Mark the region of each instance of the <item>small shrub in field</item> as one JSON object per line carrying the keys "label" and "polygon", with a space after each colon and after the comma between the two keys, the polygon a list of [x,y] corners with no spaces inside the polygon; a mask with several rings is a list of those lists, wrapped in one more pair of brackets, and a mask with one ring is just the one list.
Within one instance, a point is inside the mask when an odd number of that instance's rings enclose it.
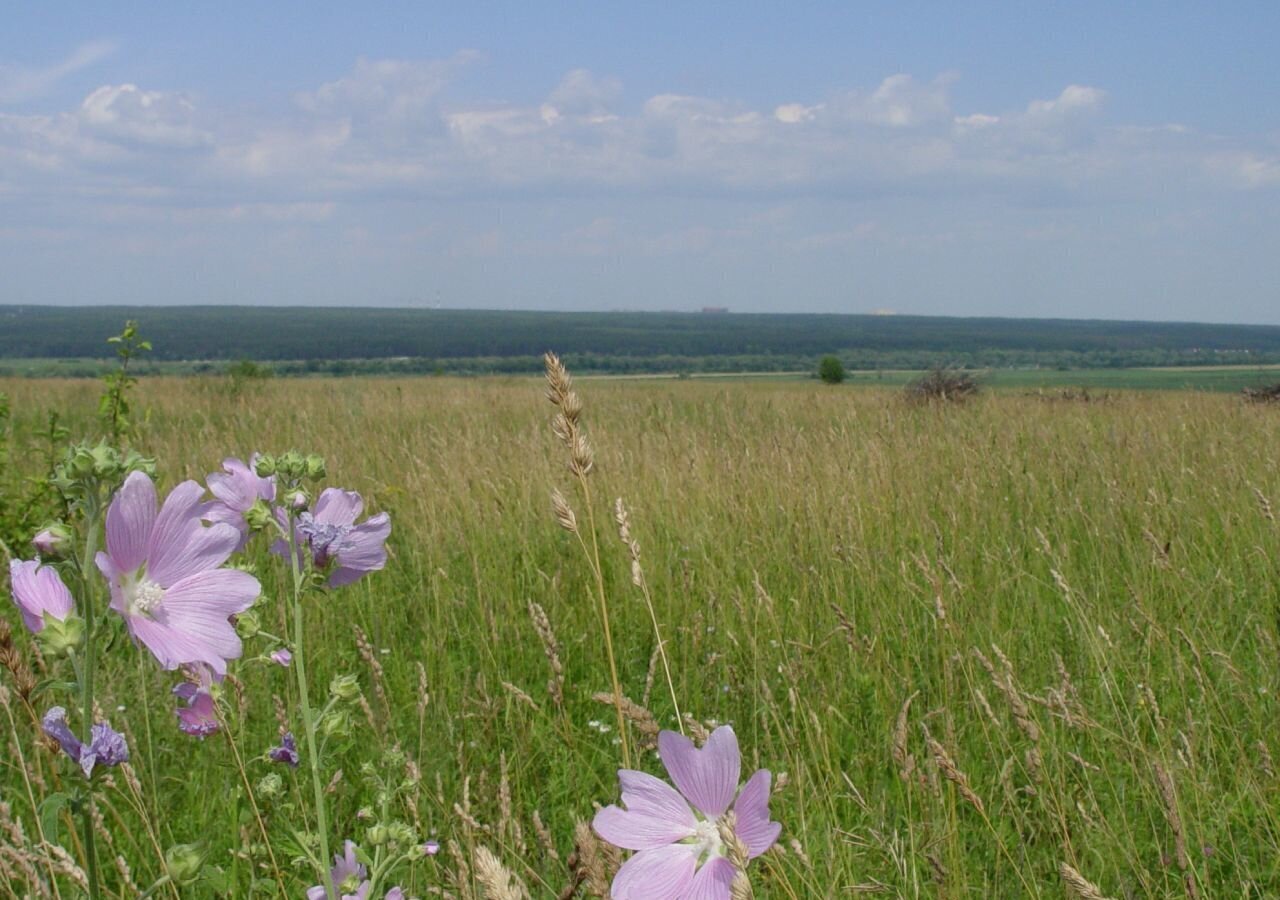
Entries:
{"label": "small shrub in field", "polygon": [[822,358],[819,364],[818,371],[819,378],[826,384],[840,384],[845,378],[845,370],[839,358],[833,355],[829,355]]}
{"label": "small shrub in field", "polygon": [[1247,401],[1257,403],[1280,403],[1280,382],[1271,385],[1256,388],[1250,387],[1245,387],[1242,392]]}
{"label": "small shrub in field", "polygon": [[953,368],[939,367],[932,369],[920,378],[906,386],[906,393],[911,400],[921,402],[957,402],[965,400],[977,394],[979,387],[976,377],[971,373]]}

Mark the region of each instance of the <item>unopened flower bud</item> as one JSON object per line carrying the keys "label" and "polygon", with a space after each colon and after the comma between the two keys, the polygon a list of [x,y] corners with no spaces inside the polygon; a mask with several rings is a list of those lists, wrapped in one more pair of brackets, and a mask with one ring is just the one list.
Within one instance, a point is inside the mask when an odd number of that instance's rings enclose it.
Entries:
{"label": "unopened flower bud", "polygon": [[273,773],[265,776],[259,780],[255,788],[255,792],[261,797],[272,798],[280,795],[283,789],[283,779],[277,774]]}
{"label": "unopened flower bud", "polygon": [[366,831],[366,838],[369,844],[373,846],[381,846],[387,843],[389,839],[389,832],[387,826],[380,823],[372,826]]}
{"label": "unopened flower bud", "polygon": [[291,450],[279,456],[276,460],[276,470],[278,474],[288,479],[301,479],[306,473],[306,459],[299,451]]}
{"label": "unopened flower bud", "polygon": [[307,456],[305,462],[305,474],[308,479],[317,481],[325,478],[327,473],[326,462],[324,457],[313,454]]}
{"label": "unopened flower bud", "polygon": [[71,614],[64,619],[55,618],[49,611],[43,614],[44,627],[34,636],[45,655],[57,656],[69,655],[83,644],[85,626],[83,619]]}
{"label": "unopened flower bud", "polygon": [[413,829],[405,823],[400,821],[394,821],[387,826],[388,833],[390,841],[394,844],[411,844],[416,841],[417,836]]}
{"label": "unopened flower bud", "polygon": [[260,498],[244,513],[246,523],[255,531],[266,528],[273,522],[273,515],[270,505],[264,500]]}
{"label": "unopened flower bud", "polygon": [[257,616],[250,610],[241,613],[236,616],[234,626],[239,637],[244,640],[250,639],[258,634],[261,629],[261,623]]}
{"label": "unopened flower bud", "polygon": [[307,508],[310,502],[310,498],[305,490],[299,489],[289,493],[285,498],[290,507],[295,510],[303,510]]}
{"label": "unopened flower bud", "polygon": [[62,559],[69,555],[73,547],[73,534],[70,528],[62,523],[53,523],[43,528],[33,539],[32,543],[38,553],[47,558]]}
{"label": "unopened flower bud", "polygon": [[321,733],[327,738],[345,738],[351,733],[351,717],[345,709],[331,711],[322,718],[319,724]]}
{"label": "unopened flower bud", "polygon": [[266,478],[270,478],[276,474],[277,468],[275,457],[267,454],[259,454],[253,464],[255,472],[259,477]]}
{"label": "unopened flower bud", "polygon": [[204,864],[207,852],[203,846],[196,844],[179,844],[168,849],[165,853],[165,861],[166,871],[173,883],[180,886],[191,884],[197,879]]}
{"label": "unopened flower bud", "polygon": [[93,473],[96,477],[104,479],[112,478],[120,474],[121,466],[120,454],[113,448],[101,442],[91,452],[93,463]]}
{"label": "unopened flower bud", "polygon": [[334,675],[329,687],[330,694],[337,699],[347,701],[353,700],[361,693],[357,677],[352,674]]}
{"label": "unopened flower bud", "polygon": [[287,667],[291,664],[292,658],[292,654],[290,650],[282,647],[272,652],[269,657],[271,661],[283,667]]}
{"label": "unopened flower bud", "polygon": [[87,446],[79,445],[74,450],[68,464],[68,468],[73,476],[84,477],[93,474],[94,466],[94,457],[91,451]]}

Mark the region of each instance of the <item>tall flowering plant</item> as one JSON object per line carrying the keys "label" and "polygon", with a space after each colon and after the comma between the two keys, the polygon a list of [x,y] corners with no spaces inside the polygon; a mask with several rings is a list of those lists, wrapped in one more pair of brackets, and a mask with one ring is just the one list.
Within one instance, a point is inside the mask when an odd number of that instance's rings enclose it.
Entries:
{"label": "tall flowering plant", "polygon": [[[203,739],[223,729],[218,706],[219,684],[244,653],[246,639],[270,642],[257,659],[291,671],[297,685],[300,747],[291,732],[262,756],[262,765],[307,763],[316,832],[294,835],[321,883],[308,896],[344,897],[357,874],[353,895],[371,898],[397,867],[421,854],[416,834],[384,813],[373,829],[375,849],[369,856],[348,840],[341,855],[331,854],[324,784],[323,737],[338,735],[349,720],[341,705],[359,694],[354,676],[335,677],[324,706],[314,704],[307,673],[306,600],[313,593],[338,589],[384,567],[391,524],[385,512],[362,520],[363,500],[358,493],[326,487],[312,503],[311,487],[326,475],[323,459],[298,453],[224,460],[223,471],[209,476],[207,487],[189,479],[160,498],[152,460],[102,444],[73,446],[52,479],[64,500],[66,519],[41,529],[32,541],[35,557],[9,561],[11,595],[23,622],[48,659],[63,659],[70,670],[74,702],[49,706],[40,725],[75,767],[74,788],[60,800],[80,815],[87,893],[94,899],[102,894],[92,800],[103,770],[129,760],[128,739],[95,714],[95,687],[105,649],[131,644],[150,655],[161,669],[183,673],[172,692],[177,699],[175,731]],[[232,558],[248,547],[256,533],[265,533],[290,586],[283,601],[289,625],[284,638],[262,632],[254,609],[262,589],[258,579]],[[203,853],[181,844],[166,855],[165,872],[147,893],[166,883],[194,884],[203,865]],[[370,767],[365,774],[387,799],[403,789]]]}

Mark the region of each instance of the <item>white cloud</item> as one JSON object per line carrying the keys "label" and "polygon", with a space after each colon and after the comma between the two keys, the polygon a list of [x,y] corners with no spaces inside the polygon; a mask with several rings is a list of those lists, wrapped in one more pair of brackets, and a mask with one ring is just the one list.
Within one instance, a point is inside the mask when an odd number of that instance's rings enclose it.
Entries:
{"label": "white cloud", "polygon": [[132,84],[101,86],[87,96],[80,106],[80,119],[87,130],[112,140],[161,147],[188,148],[210,143],[213,137],[195,127],[195,105],[182,94],[142,90]]}

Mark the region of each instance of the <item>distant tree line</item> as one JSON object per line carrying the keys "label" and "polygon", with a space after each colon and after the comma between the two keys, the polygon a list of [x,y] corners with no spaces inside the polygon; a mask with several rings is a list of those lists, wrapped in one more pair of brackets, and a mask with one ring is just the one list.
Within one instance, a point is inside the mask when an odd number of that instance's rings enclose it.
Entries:
{"label": "distant tree line", "polygon": [[529,373],[539,371],[543,351],[555,348],[576,371],[623,374],[665,372],[815,371],[821,357],[834,354],[846,369],[923,369],[938,365],[974,368],[1087,368],[1280,363],[1280,327],[1203,324],[873,316],[638,313],[561,313],[392,309],[241,307],[62,307],[0,306],[0,371],[27,373],[34,367],[16,360],[59,360],[57,374],[98,375],[111,350],[101,339],[127,319],[138,320],[156,350],[136,371],[222,372],[241,359],[265,363],[278,375]]}

